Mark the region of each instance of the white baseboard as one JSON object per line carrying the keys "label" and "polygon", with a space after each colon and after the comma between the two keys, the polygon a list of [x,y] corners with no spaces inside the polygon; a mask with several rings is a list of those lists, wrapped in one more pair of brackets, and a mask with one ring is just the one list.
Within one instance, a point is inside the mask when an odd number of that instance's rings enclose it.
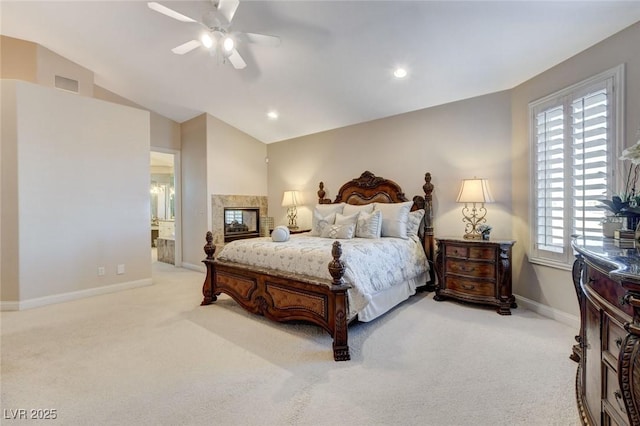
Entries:
{"label": "white baseboard", "polygon": [[203,265],[195,265],[190,263],[184,262],[183,262],[181,267],[185,269],[191,270],[199,272],[206,273],[206,267]]}
{"label": "white baseboard", "polygon": [[579,317],[559,310],[532,300],[526,298],[519,295],[515,295],[517,303],[527,309],[537,313],[542,316],[552,319],[574,328],[579,329],[580,327],[580,319]]}
{"label": "white baseboard", "polygon": [[28,309],[59,303],[110,293],[152,285],[152,278],[138,280],[104,286],[82,290],[59,294],[20,301],[0,301],[0,311],[16,311]]}

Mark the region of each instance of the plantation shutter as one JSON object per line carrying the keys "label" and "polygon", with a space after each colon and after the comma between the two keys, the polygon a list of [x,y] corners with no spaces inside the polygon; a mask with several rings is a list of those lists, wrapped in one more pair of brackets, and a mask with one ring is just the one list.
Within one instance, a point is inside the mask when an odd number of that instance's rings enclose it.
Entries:
{"label": "plantation shutter", "polygon": [[587,245],[602,245],[602,220],[606,214],[599,201],[611,197],[616,185],[615,177],[617,173],[616,136],[620,130],[616,128],[615,115],[621,113],[622,104],[615,96],[614,88],[622,83],[622,67],[618,67],[572,87],[530,104],[532,156],[532,208],[531,260],[538,263],[564,267],[570,266],[574,258],[570,245],[572,235],[580,235]]}
{"label": "plantation shutter", "polygon": [[536,241],[539,249],[563,254],[564,244],[564,202],[565,196],[564,192],[565,184],[564,110],[562,105],[553,107],[536,114],[537,168],[537,230]]}
{"label": "plantation shutter", "polygon": [[597,206],[601,203],[597,202],[607,196],[608,161],[608,146],[607,141],[608,127],[608,102],[607,89],[605,88],[593,92],[574,100],[571,105],[572,139],[573,154],[572,215],[572,234],[578,234],[593,242],[597,241],[602,235],[602,226],[601,222],[605,215],[605,211]]}

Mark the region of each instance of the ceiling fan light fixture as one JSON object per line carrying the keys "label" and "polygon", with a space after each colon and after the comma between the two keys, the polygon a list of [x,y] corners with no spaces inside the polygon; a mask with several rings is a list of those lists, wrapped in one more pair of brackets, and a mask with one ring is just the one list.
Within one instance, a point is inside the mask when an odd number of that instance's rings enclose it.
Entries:
{"label": "ceiling fan light fixture", "polygon": [[213,45],[213,39],[210,34],[204,33],[201,37],[201,41],[203,46],[208,49],[210,49]]}
{"label": "ceiling fan light fixture", "polygon": [[230,52],[234,49],[235,45],[234,39],[228,36],[227,36],[225,37],[224,38],[222,44],[223,48],[226,52]]}

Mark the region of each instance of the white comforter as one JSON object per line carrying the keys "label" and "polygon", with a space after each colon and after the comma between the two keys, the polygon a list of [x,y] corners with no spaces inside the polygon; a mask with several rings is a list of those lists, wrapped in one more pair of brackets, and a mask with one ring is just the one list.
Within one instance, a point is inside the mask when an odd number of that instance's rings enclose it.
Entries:
{"label": "white comforter", "polygon": [[[344,280],[353,286],[348,294],[350,317],[364,308],[375,293],[388,289],[397,284],[404,283],[428,271],[428,263],[418,238],[404,239],[387,237],[376,239],[355,238],[347,240],[340,240],[342,247],[341,259],[345,264]],[[268,237],[234,241],[224,246],[217,258],[221,260],[230,261],[321,278],[331,279],[328,269],[328,264],[332,259],[331,250],[334,240],[300,234],[294,235],[286,242],[274,242]]]}

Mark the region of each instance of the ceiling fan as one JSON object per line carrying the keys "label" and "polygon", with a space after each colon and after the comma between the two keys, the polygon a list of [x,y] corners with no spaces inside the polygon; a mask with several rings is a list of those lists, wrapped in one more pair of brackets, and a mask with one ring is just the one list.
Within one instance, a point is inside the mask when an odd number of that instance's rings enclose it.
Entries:
{"label": "ceiling fan", "polygon": [[197,20],[182,14],[157,2],[147,2],[149,8],[164,15],[185,23],[196,23],[205,28],[199,39],[193,39],[172,49],[173,53],[182,55],[202,46],[214,54],[220,54],[224,60],[228,59],[235,69],[242,69],[246,67],[246,63],[236,48],[236,43],[241,40],[253,43],[258,43],[273,46],[280,45],[280,38],[275,36],[254,33],[238,32],[230,31],[231,22],[239,5],[239,0],[209,0],[213,7],[202,16],[201,20]]}

